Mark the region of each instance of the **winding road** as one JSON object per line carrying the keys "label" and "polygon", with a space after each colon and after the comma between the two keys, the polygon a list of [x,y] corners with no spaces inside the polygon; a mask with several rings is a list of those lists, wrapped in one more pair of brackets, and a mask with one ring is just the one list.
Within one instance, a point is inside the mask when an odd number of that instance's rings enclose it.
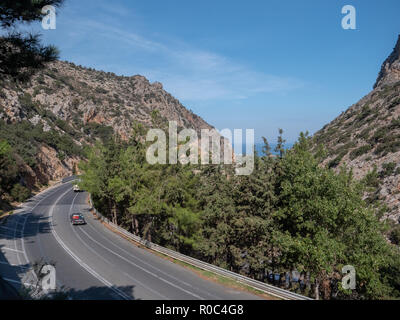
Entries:
{"label": "winding road", "polygon": [[[55,263],[57,287],[65,287],[72,299],[86,300],[113,299],[122,300],[237,300],[260,299],[259,297],[243,291],[235,290],[201,278],[191,271],[136,246],[103,226],[89,211],[89,206],[86,201],[88,195],[84,192],[74,194],[71,182],[64,182],[46,190],[30,200],[6,220],[4,224],[0,224],[0,276],[18,289],[23,283],[27,286],[35,275],[30,271],[32,263],[42,260]],[[88,224],[82,226],[72,226],[68,215],[73,212],[82,212]]]}

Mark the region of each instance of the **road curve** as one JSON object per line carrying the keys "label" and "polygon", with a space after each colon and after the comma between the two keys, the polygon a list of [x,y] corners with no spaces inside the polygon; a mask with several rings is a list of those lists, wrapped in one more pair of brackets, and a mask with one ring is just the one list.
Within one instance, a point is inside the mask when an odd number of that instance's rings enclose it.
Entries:
{"label": "road curve", "polygon": [[[201,278],[191,271],[136,246],[106,228],[90,214],[86,201],[87,193],[73,193],[71,182],[66,182],[49,189],[38,195],[25,204],[20,211],[9,217],[4,225],[0,225],[0,274],[4,279],[17,287],[34,275],[26,273],[31,264],[42,259],[45,261],[55,263],[57,286],[66,288],[72,299],[109,299],[128,300],[134,299],[149,300],[235,300],[260,299],[255,295],[226,287]],[[80,226],[71,226],[68,215],[73,212],[82,212],[88,225]]]}

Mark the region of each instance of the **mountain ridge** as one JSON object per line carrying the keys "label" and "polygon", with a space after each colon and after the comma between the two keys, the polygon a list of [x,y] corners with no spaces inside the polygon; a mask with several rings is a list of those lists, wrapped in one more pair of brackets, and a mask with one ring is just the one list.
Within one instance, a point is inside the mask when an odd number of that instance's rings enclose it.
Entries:
{"label": "mountain ridge", "polygon": [[98,140],[105,139],[116,133],[124,140],[128,140],[136,122],[148,128],[153,126],[154,116],[158,122],[176,121],[179,128],[192,128],[198,132],[202,129],[214,129],[206,121],[186,108],[174,97],[163,89],[162,83],[156,82],[152,83],[142,75],[127,77],[83,67],[70,62],[56,61],[47,64],[45,69],[39,71],[26,83],[15,81],[10,77],[0,80],[0,140],[7,140],[13,148],[21,176],[21,183],[32,187],[37,184],[46,184],[50,181],[73,174],[79,161],[83,159],[83,149]]}
{"label": "mountain ridge", "polygon": [[379,200],[387,206],[384,217],[399,223],[400,214],[400,82],[400,34],[396,44],[391,54],[383,63],[372,91],[362,98],[331,122],[326,125],[313,136],[315,145],[322,145],[327,149],[327,154],[322,163],[338,171],[341,166],[346,165],[352,169],[355,177],[359,179],[367,179],[376,181],[371,185],[365,196],[372,203]]}
{"label": "mountain ridge", "polygon": [[387,59],[383,63],[377,79],[375,85],[374,83],[373,89],[383,85],[392,83],[400,80],[400,34],[399,34],[397,42],[392,52]]}

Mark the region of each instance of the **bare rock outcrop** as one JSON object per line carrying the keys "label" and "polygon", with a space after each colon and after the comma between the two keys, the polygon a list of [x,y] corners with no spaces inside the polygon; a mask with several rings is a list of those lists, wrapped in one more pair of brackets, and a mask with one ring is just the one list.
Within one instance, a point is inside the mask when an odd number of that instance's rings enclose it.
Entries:
{"label": "bare rock outcrop", "polygon": [[[76,65],[68,62],[57,61],[49,64],[30,79],[28,83],[18,83],[9,78],[0,79],[0,139],[6,139],[18,149],[18,136],[13,142],[13,135],[19,136],[18,130],[31,130],[37,136],[28,145],[20,150],[24,154],[19,157],[20,168],[23,173],[23,179],[26,185],[43,184],[72,174],[83,153],[79,151],[86,145],[91,145],[97,140],[111,134],[118,134],[123,140],[129,140],[134,124],[138,122],[149,128],[153,126],[153,119],[155,111],[163,123],[176,120],[179,128],[192,128],[198,132],[202,129],[212,129],[212,127],[201,118],[186,108],[175,98],[163,89],[163,85],[159,82],[151,83],[145,77],[138,75],[130,77],[125,77]],[[31,159],[31,165],[27,159]]]}
{"label": "bare rock outcrop", "polygon": [[379,74],[376,82],[374,86],[374,89],[381,86],[394,83],[400,80],[400,34],[397,43],[391,54],[385,61],[382,66],[381,70]]}

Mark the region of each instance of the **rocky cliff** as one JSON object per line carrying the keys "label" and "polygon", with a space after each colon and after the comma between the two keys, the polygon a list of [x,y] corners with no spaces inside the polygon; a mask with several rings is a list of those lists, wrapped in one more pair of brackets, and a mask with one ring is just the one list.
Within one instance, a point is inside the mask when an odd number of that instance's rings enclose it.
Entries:
{"label": "rocky cliff", "polygon": [[393,51],[383,64],[373,90],[337,118],[314,135],[315,143],[324,145],[329,153],[323,163],[336,169],[345,164],[352,168],[356,178],[361,179],[371,172],[369,176],[370,180],[376,178],[377,182],[366,196],[370,201],[380,200],[387,205],[384,216],[398,222],[400,217],[400,35],[398,41]]}
{"label": "rocky cliff", "polygon": [[84,148],[99,139],[103,139],[115,133],[123,139],[129,139],[134,122],[138,122],[148,127],[152,125],[152,116],[157,111],[159,121],[175,120],[181,128],[192,128],[198,131],[211,126],[198,116],[184,107],[176,98],[164,90],[161,83],[151,83],[143,76],[124,77],[75,65],[71,63],[58,61],[50,64],[44,69],[36,74],[26,83],[18,83],[10,78],[0,79],[0,138],[8,141],[16,151],[17,162],[22,175],[23,182],[31,186],[38,183],[42,184],[72,174],[78,163],[82,158]]}
{"label": "rocky cliff", "polygon": [[381,70],[379,74],[376,82],[374,86],[374,89],[378,87],[395,83],[400,81],[400,58],[399,60],[400,54],[400,34],[397,43],[393,51],[389,57],[385,61],[382,66]]}

